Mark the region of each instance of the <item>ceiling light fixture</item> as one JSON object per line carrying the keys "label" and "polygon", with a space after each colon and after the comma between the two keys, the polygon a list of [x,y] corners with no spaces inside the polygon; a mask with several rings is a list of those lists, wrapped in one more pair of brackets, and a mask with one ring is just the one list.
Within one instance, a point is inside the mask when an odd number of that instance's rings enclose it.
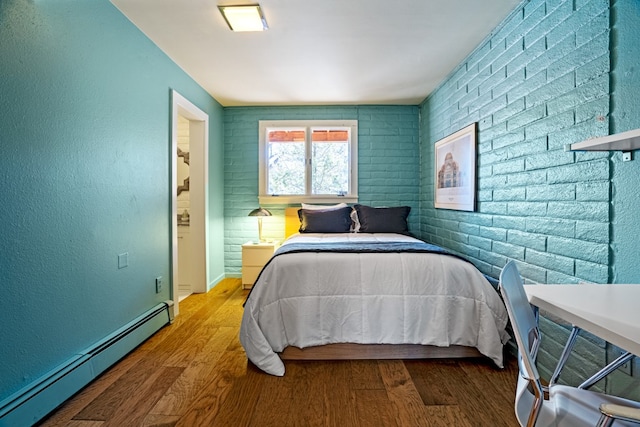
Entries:
{"label": "ceiling light fixture", "polygon": [[268,30],[268,26],[259,4],[252,4],[250,5],[218,6],[218,7],[230,29],[235,32],[260,31]]}

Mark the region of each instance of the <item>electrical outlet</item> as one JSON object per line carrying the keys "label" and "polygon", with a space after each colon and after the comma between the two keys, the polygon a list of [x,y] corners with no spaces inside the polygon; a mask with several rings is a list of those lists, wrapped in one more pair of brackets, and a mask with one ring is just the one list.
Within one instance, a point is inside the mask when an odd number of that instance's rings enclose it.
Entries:
{"label": "electrical outlet", "polygon": [[162,291],[163,287],[163,280],[162,276],[158,276],[155,280],[156,288],[156,293],[160,293]]}

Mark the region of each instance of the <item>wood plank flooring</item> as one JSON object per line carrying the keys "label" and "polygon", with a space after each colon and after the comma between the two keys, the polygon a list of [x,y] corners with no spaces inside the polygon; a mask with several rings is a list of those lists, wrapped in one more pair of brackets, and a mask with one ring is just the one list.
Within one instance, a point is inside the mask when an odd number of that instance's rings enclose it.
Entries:
{"label": "wood plank flooring", "polygon": [[517,426],[513,406],[517,365],[512,357],[507,358],[505,369],[501,370],[485,359],[350,361],[286,361],[285,377],[273,377],[262,372],[248,362],[238,339],[243,303],[248,291],[242,290],[239,279],[226,279],[207,294],[195,294],[180,302],[180,313],[173,324],[165,327],[42,421],[41,426],[95,427],[168,426],[306,426],[368,427],[373,426],[493,426]]}

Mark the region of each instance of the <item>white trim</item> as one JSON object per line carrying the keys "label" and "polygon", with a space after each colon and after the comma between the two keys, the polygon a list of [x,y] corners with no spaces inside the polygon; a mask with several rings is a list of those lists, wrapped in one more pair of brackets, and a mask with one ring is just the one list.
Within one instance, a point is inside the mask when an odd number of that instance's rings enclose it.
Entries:
{"label": "white trim", "polygon": [[316,204],[339,203],[358,203],[358,195],[348,196],[274,196],[266,195],[268,196],[259,196],[258,201],[260,205],[278,205],[304,203]]}
{"label": "white trim", "polygon": [[[259,204],[288,204],[305,202],[326,203],[340,202],[353,203],[358,202],[358,120],[259,120]],[[323,127],[327,128],[336,127],[351,127],[349,160],[350,170],[349,182],[350,192],[344,196],[332,195],[282,195],[276,196],[267,194],[267,169],[265,165],[265,161],[267,154],[266,129],[273,127],[304,128]],[[310,192],[310,175],[307,170],[306,176],[307,180],[307,192]]]}
{"label": "white trim", "polygon": [[208,264],[207,259],[208,229],[207,225],[208,189],[208,175],[209,116],[173,89],[171,95],[172,111],[171,140],[171,228],[172,250],[171,254],[172,266],[172,298],[175,304],[174,309],[176,316],[179,312],[178,265],[177,185],[177,165],[178,115],[183,116],[190,121],[189,131],[190,137],[190,174],[193,179],[190,180],[190,243],[191,270],[192,291],[197,292],[206,292],[208,285]]}

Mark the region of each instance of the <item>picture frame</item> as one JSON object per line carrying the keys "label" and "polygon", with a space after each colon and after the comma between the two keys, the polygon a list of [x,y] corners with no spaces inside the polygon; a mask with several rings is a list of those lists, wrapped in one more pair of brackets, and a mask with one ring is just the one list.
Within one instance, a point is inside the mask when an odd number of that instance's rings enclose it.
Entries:
{"label": "picture frame", "polygon": [[476,142],[477,124],[475,122],[436,142],[434,150],[434,196],[435,208],[468,211],[475,211],[476,191]]}

